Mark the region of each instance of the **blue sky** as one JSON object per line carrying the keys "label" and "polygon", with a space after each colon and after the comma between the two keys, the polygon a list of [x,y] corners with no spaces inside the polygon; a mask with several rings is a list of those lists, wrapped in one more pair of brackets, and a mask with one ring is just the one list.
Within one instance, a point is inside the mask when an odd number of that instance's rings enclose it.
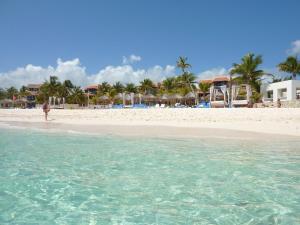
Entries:
{"label": "blue sky", "polygon": [[[84,70],[85,75],[91,76],[110,69],[128,69],[127,74],[121,74],[120,80],[125,81],[131,70],[138,73],[145,70],[146,76],[152,76],[151,71],[157,66],[161,67],[160,75],[154,74],[153,76],[167,76],[177,71],[169,71],[166,66],[174,66],[179,55],[187,56],[192,66],[192,71],[197,74],[209,71],[229,69],[233,62],[239,62],[240,58],[248,52],[252,52],[263,55],[264,62],[263,68],[274,69],[279,62],[286,58],[288,49],[292,48],[291,44],[300,39],[299,18],[300,1],[296,0],[253,0],[249,1],[235,0],[178,1],[164,0],[153,0],[149,1],[135,0],[78,1],[64,0],[39,1],[28,0],[24,1],[8,0],[0,0],[0,27],[1,31],[0,46],[0,80],[8,86],[9,73],[16,72],[16,68],[23,68],[27,74],[18,76],[30,76],[26,81],[34,81],[34,75],[28,74],[31,70],[26,70],[26,65],[34,65],[33,70],[44,69],[49,70],[48,65],[58,74],[58,58],[63,66],[72,64]],[[102,77],[97,79],[84,82],[103,81]],[[135,55],[136,60],[130,61],[130,55]],[[126,63],[121,63],[125,55]],[[104,78],[110,77],[109,72]],[[69,78],[71,75],[61,76]],[[14,79],[19,78],[15,74]]]}

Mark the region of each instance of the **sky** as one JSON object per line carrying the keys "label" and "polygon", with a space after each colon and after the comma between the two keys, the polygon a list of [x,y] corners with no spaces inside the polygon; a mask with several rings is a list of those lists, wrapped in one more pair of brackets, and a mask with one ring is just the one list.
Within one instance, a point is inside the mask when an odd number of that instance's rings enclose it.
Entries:
{"label": "sky", "polygon": [[250,52],[263,56],[263,69],[279,74],[275,66],[282,61],[289,55],[300,54],[300,0],[253,0],[249,1],[241,0],[187,0],[183,1],[167,0],[99,0],[95,1],[49,0],[26,0],[22,1],[12,0],[0,0],[0,87],[8,87],[12,85],[19,87],[31,83],[41,83],[52,75],[58,76],[61,80],[68,79],[81,86],[107,81],[111,83],[118,81],[126,83],[131,82],[136,83],[145,78],[150,78],[155,81],[159,81],[169,76],[178,75],[179,71],[176,67],[176,61],[179,56],[186,56],[192,66],[191,70],[199,79],[211,77],[218,75],[227,74],[233,63],[239,63],[242,56]]}

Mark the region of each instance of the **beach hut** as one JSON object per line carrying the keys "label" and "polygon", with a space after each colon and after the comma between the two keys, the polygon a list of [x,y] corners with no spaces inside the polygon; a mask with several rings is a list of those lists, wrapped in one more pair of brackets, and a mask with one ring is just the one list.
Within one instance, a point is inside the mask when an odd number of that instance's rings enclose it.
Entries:
{"label": "beach hut", "polygon": [[0,101],[0,107],[3,108],[12,108],[13,106],[13,101],[10,99],[4,99]]}
{"label": "beach hut", "polygon": [[103,105],[105,107],[109,105],[110,103],[110,98],[106,95],[102,95],[104,96],[100,96],[99,99],[100,105]]}
{"label": "beach hut", "polygon": [[155,104],[156,98],[155,96],[151,94],[148,94],[143,96],[143,101],[144,101],[146,105],[153,106]]}
{"label": "beach hut", "polygon": [[192,106],[196,104],[196,95],[192,92],[190,92],[184,96],[185,104],[185,105]]}
{"label": "beach hut", "polygon": [[170,105],[170,96],[166,94],[163,94],[160,98],[161,103],[164,104]]}
{"label": "beach hut", "polygon": [[27,102],[28,102],[26,98],[22,98],[20,99],[16,99],[13,103],[14,106],[18,108],[27,108]]}
{"label": "beach hut", "polygon": [[170,96],[169,97],[171,104],[172,105],[176,106],[177,105],[181,104],[183,98],[184,97],[179,94],[174,94]]}

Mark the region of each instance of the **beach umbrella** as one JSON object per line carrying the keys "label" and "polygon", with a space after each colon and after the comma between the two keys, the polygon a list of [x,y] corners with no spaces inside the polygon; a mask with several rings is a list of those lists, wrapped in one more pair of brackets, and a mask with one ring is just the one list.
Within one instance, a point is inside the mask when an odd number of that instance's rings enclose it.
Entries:
{"label": "beach umbrella", "polygon": [[99,99],[104,101],[109,100],[109,97],[105,95],[104,95],[99,98]]}
{"label": "beach umbrella", "polygon": [[165,94],[163,95],[162,95],[160,99],[163,100],[168,100],[169,98],[169,96]]}
{"label": "beach umbrella", "polygon": [[155,99],[155,96],[151,94],[148,94],[142,97],[146,100],[151,100]]}
{"label": "beach umbrella", "polygon": [[186,99],[191,99],[196,98],[195,94],[192,92],[190,92],[184,96]]}
{"label": "beach umbrella", "polygon": [[182,99],[183,97],[182,96],[178,94],[175,94],[169,97],[172,99]]}

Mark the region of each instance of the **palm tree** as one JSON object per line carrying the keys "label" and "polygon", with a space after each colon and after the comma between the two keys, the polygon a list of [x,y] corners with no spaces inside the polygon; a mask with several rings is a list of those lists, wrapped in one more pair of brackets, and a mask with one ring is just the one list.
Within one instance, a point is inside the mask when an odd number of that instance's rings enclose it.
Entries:
{"label": "palm tree", "polygon": [[125,87],[125,91],[128,93],[137,93],[137,87],[132,83],[127,83]]}
{"label": "palm tree", "polygon": [[163,89],[166,93],[171,93],[175,90],[177,82],[176,84],[176,80],[175,77],[170,77],[164,80],[163,81],[162,83]]}
{"label": "palm tree", "polygon": [[185,89],[190,89],[191,92],[196,96],[195,103],[198,104],[198,98],[196,93],[195,92],[195,86],[192,84],[195,83],[196,78],[195,75],[187,71],[188,68],[191,68],[191,64],[187,63],[188,58],[180,56],[177,62],[177,67],[181,69],[183,75],[179,76],[179,80]]}
{"label": "palm tree", "polygon": [[181,69],[182,71],[182,73],[184,73],[188,71],[186,70],[192,66],[188,63],[187,64],[187,59],[189,58],[180,56],[177,62],[177,67]]}
{"label": "palm tree", "polygon": [[258,68],[262,63],[262,56],[258,55],[258,57],[251,53],[250,53],[246,55],[240,60],[242,61],[240,64],[234,63],[232,68],[230,72],[231,75],[237,75],[237,77],[233,80],[239,83],[243,83],[248,84],[258,93],[260,92],[260,88],[262,77],[267,74],[262,70],[258,69]]}
{"label": "palm tree", "polygon": [[203,93],[207,93],[209,90],[211,86],[211,83],[205,82],[200,82],[199,84],[199,88]]}
{"label": "palm tree", "polygon": [[72,82],[70,80],[66,80],[60,85],[59,90],[60,88],[60,97],[62,97],[66,98],[70,95],[72,94],[74,86]]}
{"label": "palm tree", "polygon": [[45,86],[45,90],[46,88],[48,92],[48,97],[51,96],[57,96],[59,95],[59,91],[61,84],[58,80],[58,77],[56,76],[50,76],[49,82],[46,81],[43,85]]}
{"label": "palm tree", "polygon": [[6,90],[7,96],[7,98],[12,99],[13,99],[13,96],[17,97],[16,96],[18,95],[18,91],[15,87],[11,87]]}
{"label": "palm tree", "polygon": [[119,81],[117,82],[113,85],[113,89],[117,92],[115,93],[120,93],[124,92],[124,85],[120,82]]}
{"label": "palm tree", "polygon": [[101,96],[104,95],[106,95],[110,92],[111,86],[108,82],[102,82],[98,87],[98,89],[97,94]]}
{"label": "palm tree", "polygon": [[211,83],[205,82],[200,82],[198,85],[200,90],[203,92],[203,96],[206,101],[205,97],[206,99],[205,93],[209,92],[210,86],[211,88]]}
{"label": "palm tree", "polygon": [[299,76],[300,74],[300,61],[298,61],[297,57],[291,56],[289,56],[286,60],[278,65],[279,70],[284,72],[291,73],[292,75],[292,79],[295,80],[298,74]]}
{"label": "palm tree", "polygon": [[85,102],[85,96],[83,90],[78,86],[74,86],[72,95],[70,95],[70,100],[72,103],[79,104],[84,104]]}
{"label": "palm tree", "polygon": [[198,100],[197,95],[195,91],[196,87],[195,87],[194,83],[196,83],[196,77],[193,73],[185,72],[180,76],[178,77],[179,81],[180,84],[183,89],[184,94],[188,94],[186,93],[191,92],[196,96],[195,101],[195,103],[198,104]]}
{"label": "palm tree", "polygon": [[30,95],[30,93],[25,86],[22,86],[19,91],[19,96],[21,97],[25,97],[29,95]]}
{"label": "palm tree", "polygon": [[7,97],[7,93],[6,90],[5,90],[2,88],[0,88],[0,100],[5,99]]}
{"label": "palm tree", "polygon": [[147,78],[145,79],[144,80],[140,82],[140,88],[141,92],[143,92],[145,94],[149,94],[153,91],[154,87],[154,85],[152,81],[153,80],[151,80]]}

